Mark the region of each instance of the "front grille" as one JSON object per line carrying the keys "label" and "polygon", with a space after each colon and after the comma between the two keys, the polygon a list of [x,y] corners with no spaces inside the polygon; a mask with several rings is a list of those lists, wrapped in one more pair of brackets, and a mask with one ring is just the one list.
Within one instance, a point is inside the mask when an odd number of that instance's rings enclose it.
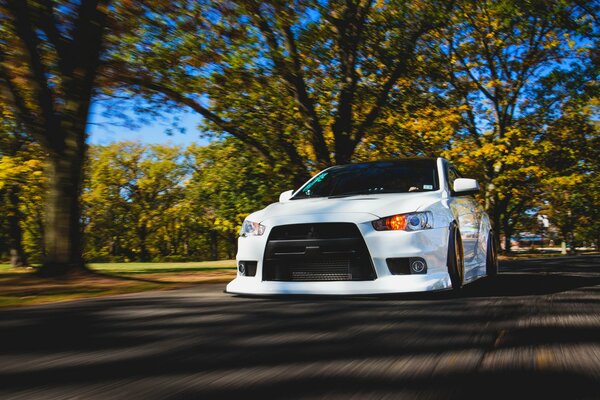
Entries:
{"label": "front grille", "polygon": [[263,281],[351,281],[374,280],[376,277],[371,258],[360,232],[355,224],[349,223],[315,223],[313,224],[300,224],[277,226],[272,229],[268,239],[263,266]]}

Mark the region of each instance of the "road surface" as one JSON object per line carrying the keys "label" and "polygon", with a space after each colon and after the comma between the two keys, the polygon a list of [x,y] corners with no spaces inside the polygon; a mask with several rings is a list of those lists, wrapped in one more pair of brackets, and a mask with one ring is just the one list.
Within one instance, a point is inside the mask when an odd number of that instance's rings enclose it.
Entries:
{"label": "road surface", "polygon": [[600,256],[573,257],[505,263],[496,281],[481,280],[467,287],[458,299],[446,293],[411,295],[382,298],[293,298],[261,299],[236,297],[222,293],[224,285],[204,285],[168,292],[153,292],[4,311],[0,315],[0,398],[29,399],[79,398],[84,399],[272,399],[521,399],[600,399]]}

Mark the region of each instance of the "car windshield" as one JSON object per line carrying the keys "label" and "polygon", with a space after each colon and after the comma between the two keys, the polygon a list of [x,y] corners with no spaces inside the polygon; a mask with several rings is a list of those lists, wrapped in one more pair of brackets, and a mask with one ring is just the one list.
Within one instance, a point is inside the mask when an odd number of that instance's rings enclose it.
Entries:
{"label": "car windshield", "polygon": [[401,193],[431,191],[438,190],[439,186],[436,163],[435,159],[412,159],[406,160],[366,163],[337,166],[327,169],[316,176],[297,192],[292,199],[299,199],[321,197],[339,197],[355,195],[390,193]]}

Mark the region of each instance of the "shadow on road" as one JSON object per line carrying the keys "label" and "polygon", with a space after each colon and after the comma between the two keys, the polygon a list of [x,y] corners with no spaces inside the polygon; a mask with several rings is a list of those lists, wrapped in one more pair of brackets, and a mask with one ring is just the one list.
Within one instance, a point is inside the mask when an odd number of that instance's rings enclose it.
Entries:
{"label": "shadow on road", "polygon": [[597,277],[560,274],[513,273],[509,272],[500,274],[498,277],[491,279],[485,279],[475,282],[470,286],[465,288],[463,295],[467,297],[521,296],[530,296],[550,294],[563,292],[579,288],[600,285],[600,273]]}
{"label": "shadow on road", "polygon": [[497,277],[480,279],[464,287],[459,294],[447,291],[416,293],[408,293],[374,296],[298,296],[294,295],[276,296],[262,296],[262,298],[273,298],[285,301],[295,301],[309,298],[313,300],[334,301],[345,301],[349,299],[372,300],[430,300],[455,298],[513,296],[533,296],[557,293],[585,287],[600,285],[600,256],[583,256],[579,257],[569,257],[566,264],[563,258],[505,261],[500,263],[500,273]]}
{"label": "shadow on road", "polygon": [[465,296],[517,296],[540,295],[558,293],[580,288],[600,285],[600,256],[582,256],[580,257],[570,257],[566,260],[559,258],[555,259],[551,258],[529,260],[507,261],[500,263],[500,273],[495,279],[484,279],[466,287]]}
{"label": "shadow on road", "polygon": [[0,397],[45,398],[117,398],[172,399],[185,398],[216,399],[325,398],[460,399],[491,398],[600,399],[600,266],[595,258],[573,259],[574,271],[568,262],[553,266],[525,262],[526,273],[516,264],[503,265],[499,278],[468,286],[460,298],[443,293],[383,299],[321,299],[317,298],[257,299],[240,298],[219,293],[223,286],[201,286],[191,289],[140,296],[122,297],[0,312]]}

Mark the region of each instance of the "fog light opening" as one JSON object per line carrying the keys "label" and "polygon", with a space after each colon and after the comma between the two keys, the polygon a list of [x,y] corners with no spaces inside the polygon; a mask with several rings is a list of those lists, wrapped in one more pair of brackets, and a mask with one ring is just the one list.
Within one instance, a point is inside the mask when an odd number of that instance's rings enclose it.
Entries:
{"label": "fog light opening", "polygon": [[238,261],[238,272],[240,276],[251,277],[252,277],[256,276],[257,266],[257,261],[247,260],[240,260],[242,261]]}
{"label": "fog light opening", "polygon": [[427,272],[427,266],[425,260],[424,260],[420,258],[411,258],[410,261],[410,269],[411,273],[416,274],[423,274]]}

